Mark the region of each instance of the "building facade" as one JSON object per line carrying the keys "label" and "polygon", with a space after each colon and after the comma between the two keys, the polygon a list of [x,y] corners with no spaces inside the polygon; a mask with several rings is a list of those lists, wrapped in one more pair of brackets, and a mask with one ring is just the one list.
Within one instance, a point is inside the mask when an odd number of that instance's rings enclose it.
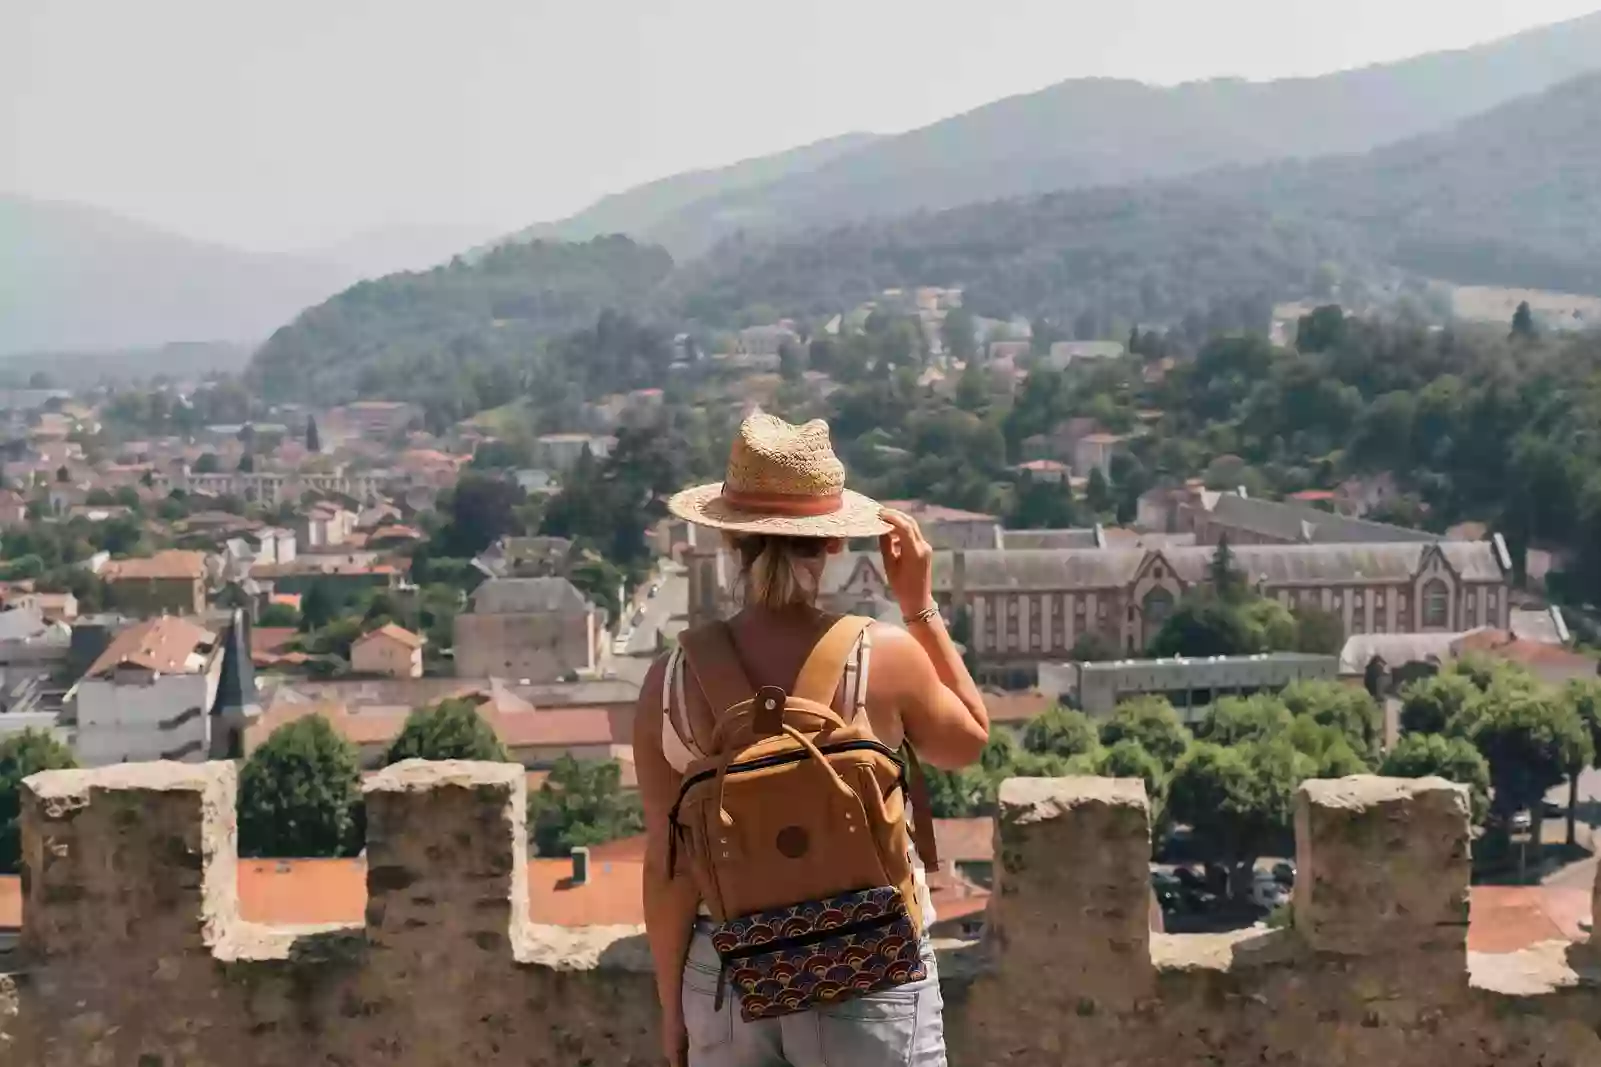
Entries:
{"label": "building facade", "polygon": [[206,565],[204,552],[169,550],[151,556],[111,560],[101,569],[100,576],[107,584],[109,598],[117,609],[131,615],[146,616],[165,614],[198,614],[204,611],[206,603],[205,592]]}
{"label": "building facade", "polygon": [[[1194,547],[1055,549],[937,552],[934,563],[935,596],[954,625],[960,626],[985,675],[1000,680],[1026,680],[1041,662],[1063,659],[1081,637],[1093,634],[1133,657],[1146,647],[1188,590],[1208,584],[1215,548]],[[1455,632],[1481,626],[1507,627],[1510,610],[1506,567],[1491,541],[1388,544],[1243,546],[1234,551],[1234,567],[1253,589],[1291,608],[1316,607],[1337,616],[1347,633]],[[893,602],[876,552],[847,552],[830,558],[824,572],[821,601],[832,610],[879,614]],[[724,552],[698,554],[690,559],[690,624],[733,611],[737,594],[737,564]]]}
{"label": "building facade", "polygon": [[600,643],[604,638],[603,613],[564,577],[490,579],[473,592],[470,609],[456,616],[454,627],[454,650],[457,675],[546,682],[594,670]]}
{"label": "building facade", "polygon": [[423,672],[423,637],[391,623],[365,634],[353,642],[351,648],[351,667],[357,673],[374,674],[395,678],[420,678]]}
{"label": "building facade", "polygon": [[224,658],[220,635],[181,618],[167,616],[135,625],[116,635],[68,695],[76,717],[75,750],[80,763],[89,766],[162,759],[199,762],[210,755],[212,720]]}

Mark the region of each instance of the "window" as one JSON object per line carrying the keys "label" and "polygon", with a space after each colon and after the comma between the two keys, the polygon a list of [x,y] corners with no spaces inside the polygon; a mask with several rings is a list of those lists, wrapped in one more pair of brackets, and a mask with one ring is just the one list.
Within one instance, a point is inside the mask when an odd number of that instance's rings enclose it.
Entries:
{"label": "window", "polygon": [[1174,606],[1174,598],[1166,590],[1158,588],[1150,591],[1144,599],[1143,606],[1147,627],[1153,631],[1161,627],[1172,613]]}
{"label": "window", "polygon": [[1362,592],[1359,591],[1354,594],[1353,605],[1356,609],[1362,609],[1364,605],[1364,596]]}
{"label": "window", "polygon": [[1160,580],[1164,577],[1164,570],[1161,564],[1156,564],[1153,569],[1153,575],[1155,579]]}
{"label": "window", "polygon": [[1444,628],[1448,625],[1449,613],[1449,591],[1444,581],[1437,578],[1428,581],[1424,587],[1422,597],[1422,625],[1426,628]]}
{"label": "window", "polygon": [[1474,628],[1477,624],[1477,609],[1476,598],[1471,593],[1463,597],[1463,609],[1466,628]]}

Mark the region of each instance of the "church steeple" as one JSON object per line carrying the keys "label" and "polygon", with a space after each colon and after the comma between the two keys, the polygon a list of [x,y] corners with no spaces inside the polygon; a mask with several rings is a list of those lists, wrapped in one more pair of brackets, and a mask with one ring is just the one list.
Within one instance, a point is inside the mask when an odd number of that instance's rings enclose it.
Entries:
{"label": "church steeple", "polygon": [[210,759],[238,759],[243,756],[244,730],[260,712],[250,644],[250,622],[247,612],[235,607],[226,634],[223,660],[216,697],[211,712],[211,730]]}

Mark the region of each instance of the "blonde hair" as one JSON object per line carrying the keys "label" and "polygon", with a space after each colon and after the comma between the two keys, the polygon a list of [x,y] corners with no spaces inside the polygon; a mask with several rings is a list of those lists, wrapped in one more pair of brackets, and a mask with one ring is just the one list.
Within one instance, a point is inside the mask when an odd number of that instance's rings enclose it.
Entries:
{"label": "blonde hair", "polygon": [[731,536],[727,539],[740,558],[740,581],[745,606],[758,606],[774,610],[813,604],[818,597],[822,574],[831,540],[826,538],[744,534]]}

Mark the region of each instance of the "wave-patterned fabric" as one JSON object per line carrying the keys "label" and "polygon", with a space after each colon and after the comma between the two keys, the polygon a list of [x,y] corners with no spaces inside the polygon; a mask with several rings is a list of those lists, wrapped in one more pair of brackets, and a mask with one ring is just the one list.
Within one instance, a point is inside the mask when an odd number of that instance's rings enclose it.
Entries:
{"label": "wave-patterned fabric", "polygon": [[746,1021],[771,1018],[845,1001],[927,977],[916,930],[898,888],[888,885],[729,920],[712,932],[712,942],[723,962],[726,977],[739,996],[742,1016]]}

